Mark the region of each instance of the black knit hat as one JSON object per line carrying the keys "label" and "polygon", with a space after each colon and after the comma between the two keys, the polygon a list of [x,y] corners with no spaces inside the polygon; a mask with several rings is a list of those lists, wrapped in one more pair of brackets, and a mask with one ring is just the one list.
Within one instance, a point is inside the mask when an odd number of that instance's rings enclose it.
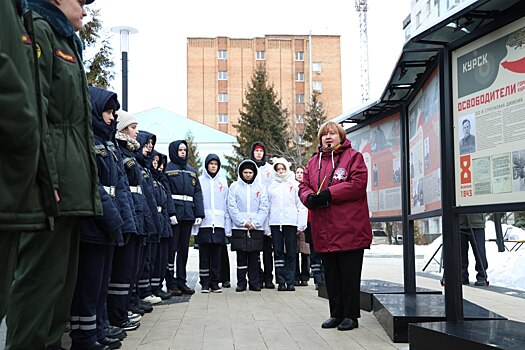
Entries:
{"label": "black knit hat", "polygon": [[[239,166],[239,175],[240,179],[246,183],[250,184],[253,183],[257,175],[257,166],[253,161],[249,160],[244,160]],[[243,174],[242,174],[245,169],[249,169],[253,171],[254,175],[252,179],[248,181],[244,179]]]}

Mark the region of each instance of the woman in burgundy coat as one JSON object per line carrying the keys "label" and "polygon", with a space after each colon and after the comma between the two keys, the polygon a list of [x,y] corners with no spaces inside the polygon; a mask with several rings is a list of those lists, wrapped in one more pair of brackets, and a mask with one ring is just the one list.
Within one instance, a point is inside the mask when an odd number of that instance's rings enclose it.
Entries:
{"label": "woman in burgundy coat", "polygon": [[366,192],[368,173],[362,154],[352,148],[343,128],[339,124],[329,121],[321,126],[318,135],[320,145],[318,153],[311,158],[305,170],[303,180],[299,187],[299,194],[302,202],[311,210],[312,236],[315,248],[321,255],[325,271],[326,286],[329,299],[330,318],[322,324],[322,328],[337,328],[342,331],[357,328],[360,315],[360,283],[364,249],[371,245],[372,235]]}

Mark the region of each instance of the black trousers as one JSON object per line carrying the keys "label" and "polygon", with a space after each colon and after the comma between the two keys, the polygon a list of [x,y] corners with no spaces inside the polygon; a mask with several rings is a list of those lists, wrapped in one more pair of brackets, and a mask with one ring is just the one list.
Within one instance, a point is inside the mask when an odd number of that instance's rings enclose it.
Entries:
{"label": "black trousers", "polygon": [[249,252],[241,251],[237,251],[237,286],[242,288],[246,288],[248,282],[246,276],[248,273],[249,284],[255,286],[259,285],[259,268],[258,261],[260,252],[256,251]]}
{"label": "black trousers", "polygon": [[130,290],[130,298],[128,304],[128,309],[132,306],[140,304],[139,291],[138,289],[139,281],[142,275],[142,272],[146,263],[146,243],[147,236],[140,236],[138,246],[134,259],[135,263],[135,267],[134,278]]}
{"label": "black trousers", "polygon": [[113,267],[113,261],[114,253],[116,246],[112,245],[113,246],[109,246],[106,257],[107,261],[109,261],[109,268],[104,270],[105,275],[102,279],[101,293],[99,297],[99,302],[97,308],[97,338],[99,342],[105,338],[106,330],[109,325],[108,315],[107,310],[107,294],[111,275]]}
{"label": "black trousers", "polygon": [[289,287],[294,285],[296,265],[297,233],[297,226],[291,226],[287,225],[283,226],[276,226],[272,225],[271,228],[275,259],[275,271],[277,283],[281,285],[286,283]]}
{"label": "black trousers", "polygon": [[200,283],[203,289],[206,289],[212,286],[218,286],[220,274],[220,267],[221,261],[220,257],[221,251],[221,245],[213,243],[199,243],[199,271]]}
{"label": "black trousers", "polygon": [[309,260],[310,254],[298,253],[296,255],[296,265],[295,280],[298,281],[308,281],[310,278],[310,274],[309,270],[310,266]]}
{"label": "black trousers", "polygon": [[329,302],[330,316],[339,319],[350,318],[355,320],[360,317],[360,284],[364,250],[359,250],[338,252],[322,253],[321,255],[325,271],[325,278],[326,286]]}
{"label": "black trousers", "polygon": [[161,292],[162,286],[162,281],[166,272],[168,259],[168,255],[169,237],[162,237],[157,245],[157,250],[155,262],[151,280],[151,286],[153,294],[157,295]]}
{"label": "black trousers", "polygon": [[142,299],[147,297],[153,294],[152,291],[151,279],[152,279],[157,253],[157,242],[148,242],[144,248],[144,262],[141,275],[137,285],[138,286],[139,296]]}
{"label": "black trousers", "polygon": [[128,306],[130,295],[130,289],[135,277],[136,264],[135,259],[140,245],[142,241],[142,236],[130,235],[128,241],[124,246],[116,247],[113,258],[113,263],[110,281],[108,288],[107,303],[108,318],[111,324],[117,326],[128,320]]}
{"label": "black trousers", "polygon": [[221,249],[220,260],[221,260],[220,275],[219,281],[222,283],[231,281],[230,276],[230,267],[229,260],[228,245],[224,244],[226,245],[221,245]]}
{"label": "black trousers", "polygon": [[166,272],[166,284],[168,289],[175,287],[181,287],[182,285],[186,285],[187,279],[186,266],[188,258],[189,245],[189,241],[191,233],[191,229],[194,222],[195,221],[181,220],[178,224],[173,226],[173,237],[171,238],[168,253],[168,269]]}
{"label": "black trousers", "polygon": [[312,276],[314,280],[314,283],[318,284],[319,283],[325,283],[325,277],[324,266],[323,266],[321,257],[314,249],[313,243],[309,243],[310,247],[311,254],[310,255],[310,265]]}
{"label": "black trousers", "polygon": [[273,282],[273,267],[274,263],[273,258],[273,244],[272,237],[264,235],[263,240],[263,245],[262,258],[263,268],[261,268],[260,263],[260,256],[259,259],[259,272],[260,282]]}
{"label": "black trousers", "polygon": [[74,345],[89,345],[97,342],[97,319],[99,319],[98,313],[100,302],[100,298],[106,296],[109,276],[109,272],[111,267],[110,256],[110,252],[111,246],[81,242],[79,252],[78,276],[71,306],[71,329],[70,336]]}

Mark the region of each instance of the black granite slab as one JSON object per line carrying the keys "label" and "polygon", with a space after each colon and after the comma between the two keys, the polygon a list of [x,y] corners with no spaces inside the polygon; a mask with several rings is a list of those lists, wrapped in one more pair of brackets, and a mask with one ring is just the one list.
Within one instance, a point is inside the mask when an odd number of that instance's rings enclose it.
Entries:
{"label": "black granite slab", "polygon": [[[370,280],[361,280],[360,299],[360,308],[365,311],[373,311],[373,294],[404,294],[404,284],[381,280],[372,279]],[[441,294],[441,290],[435,290],[416,287],[416,294],[422,293],[423,294]],[[325,284],[318,284],[318,297],[328,298]]]}
{"label": "black granite slab", "polygon": [[[367,311],[373,311],[373,294],[404,294],[404,285],[402,284],[388,281],[372,279],[372,280],[361,280],[360,305],[360,309]],[[416,287],[416,294],[442,294],[441,290],[435,290],[424,288]]]}
{"label": "black granite slab", "polygon": [[516,321],[504,320],[473,320],[453,323],[451,322],[441,322],[417,323],[409,325],[409,341],[411,350],[429,350],[456,349],[469,350],[488,349],[493,350],[497,349],[516,350],[521,350],[525,349],[525,324]]}
{"label": "black granite slab", "polygon": [[[435,322],[446,321],[444,295],[428,294],[375,294],[373,304],[373,313],[393,342],[408,342],[408,323]],[[465,320],[505,320],[506,318],[482,307],[465,300],[463,301],[464,317]]]}

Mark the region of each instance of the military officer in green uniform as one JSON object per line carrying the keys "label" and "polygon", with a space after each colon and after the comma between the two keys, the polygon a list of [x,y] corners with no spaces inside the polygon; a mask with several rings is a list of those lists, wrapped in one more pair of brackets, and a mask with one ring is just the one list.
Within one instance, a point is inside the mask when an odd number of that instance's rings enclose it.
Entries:
{"label": "military officer in green uniform", "polygon": [[81,56],[82,45],[76,33],[82,28],[83,17],[87,16],[84,5],[95,0],[29,0],[29,7],[33,12],[34,29],[42,100],[42,113],[48,124],[48,134],[52,143],[53,165],[59,181],[55,189],[59,212],[55,219],[55,231],[43,233],[23,233],[20,239],[17,265],[7,313],[7,334],[6,349],[40,349],[60,347],[60,340],[69,317],[69,311],[77,275],[79,243],[79,224],[81,218],[102,215],[102,209],[97,184],[97,168],[93,143],[93,133],[91,125],[91,111],[87,83]]}
{"label": "military officer in green uniform", "polygon": [[50,230],[52,226],[52,215],[57,214],[49,170],[46,165],[45,149],[43,145],[45,139],[41,137],[42,125],[38,112],[34,76],[33,43],[22,23],[22,12],[27,8],[25,0],[0,1],[0,22],[2,26],[0,33],[0,108],[1,112],[0,123],[0,135],[3,145],[0,151],[0,264],[2,270],[0,277],[0,320],[4,317],[9,303],[11,285],[16,265],[20,231]]}

